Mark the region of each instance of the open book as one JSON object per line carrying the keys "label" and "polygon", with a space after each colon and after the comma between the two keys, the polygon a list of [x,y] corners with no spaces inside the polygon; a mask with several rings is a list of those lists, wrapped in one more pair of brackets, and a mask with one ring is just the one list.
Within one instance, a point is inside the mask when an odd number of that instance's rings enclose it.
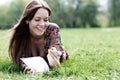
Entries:
{"label": "open book", "polygon": [[33,68],[34,69],[38,72],[42,73],[45,72],[49,72],[49,67],[45,60],[41,57],[30,57],[26,58],[20,58],[29,68]]}

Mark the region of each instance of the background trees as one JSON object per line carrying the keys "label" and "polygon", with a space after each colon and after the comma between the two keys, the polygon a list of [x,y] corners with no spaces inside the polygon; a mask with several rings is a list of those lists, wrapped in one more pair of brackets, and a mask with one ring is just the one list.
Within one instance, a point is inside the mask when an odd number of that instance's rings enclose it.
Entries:
{"label": "background trees", "polygon": [[120,26],[120,0],[109,0],[109,6],[108,4],[109,8],[108,11],[109,9],[109,25],[112,26]]}
{"label": "background trees", "polygon": [[6,29],[11,27],[17,22],[21,15],[24,8],[26,2],[23,0],[11,0],[13,1],[9,4],[4,5],[0,6],[0,13],[1,11],[0,16],[0,29]]}
{"label": "background trees", "polygon": [[86,0],[87,1],[83,0],[56,0],[54,3],[53,0],[45,0],[50,3],[51,4],[49,4],[52,9],[53,12],[51,18],[52,21],[58,23],[60,26],[70,28],[78,27],[82,27],[84,28],[88,26],[93,27],[97,27],[99,26],[96,18],[98,12],[98,8],[97,10],[98,6],[96,0],[90,0],[92,1]]}
{"label": "background trees", "polygon": [[[95,27],[103,27],[102,24],[106,23],[105,20],[108,20],[109,22],[109,26],[119,26],[120,24],[120,8],[119,10],[120,4],[119,6],[120,0],[108,0],[108,10],[105,12],[104,10],[103,12],[99,10],[99,2],[98,4],[97,0],[46,0],[50,6],[52,10],[52,14],[50,20],[51,21],[56,23],[61,26],[59,27],[66,28],[78,28]],[[0,5],[0,29],[7,29],[12,27],[19,19],[22,13],[25,6],[28,2],[30,0],[12,0],[11,3],[3,5]],[[104,20],[100,19],[102,16]]]}

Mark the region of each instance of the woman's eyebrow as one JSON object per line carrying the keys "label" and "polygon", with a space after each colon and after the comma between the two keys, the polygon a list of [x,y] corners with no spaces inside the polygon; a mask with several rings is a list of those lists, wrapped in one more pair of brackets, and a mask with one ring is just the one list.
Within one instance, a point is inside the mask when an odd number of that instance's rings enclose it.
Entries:
{"label": "woman's eyebrow", "polygon": [[[42,18],[38,16],[38,17],[37,16],[33,18],[38,18],[40,19]],[[50,18],[48,17],[43,17],[46,18]]]}

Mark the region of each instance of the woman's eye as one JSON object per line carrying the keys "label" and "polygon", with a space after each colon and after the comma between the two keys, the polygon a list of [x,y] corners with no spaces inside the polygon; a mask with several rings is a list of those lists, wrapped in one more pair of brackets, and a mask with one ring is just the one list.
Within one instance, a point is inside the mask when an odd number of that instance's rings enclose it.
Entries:
{"label": "woman's eye", "polygon": [[35,19],[35,21],[41,21],[39,19]]}
{"label": "woman's eye", "polygon": [[46,19],[44,21],[46,22],[50,20]]}

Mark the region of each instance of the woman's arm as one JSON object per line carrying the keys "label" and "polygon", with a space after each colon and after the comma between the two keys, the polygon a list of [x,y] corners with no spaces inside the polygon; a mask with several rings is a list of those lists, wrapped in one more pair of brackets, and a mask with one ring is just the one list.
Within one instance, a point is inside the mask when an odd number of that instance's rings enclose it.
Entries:
{"label": "woman's arm", "polygon": [[51,32],[50,33],[50,37],[51,41],[50,39],[50,45],[49,49],[53,48],[52,47],[56,48],[56,50],[62,53],[59,60],[60,60],[60,62],[64,61],[64,60],[68,59],[68,55],[65,49],[63,48],[60,35],[60,29],[58,25],[54,23],[50,23],[49,27],[50,27]]}

